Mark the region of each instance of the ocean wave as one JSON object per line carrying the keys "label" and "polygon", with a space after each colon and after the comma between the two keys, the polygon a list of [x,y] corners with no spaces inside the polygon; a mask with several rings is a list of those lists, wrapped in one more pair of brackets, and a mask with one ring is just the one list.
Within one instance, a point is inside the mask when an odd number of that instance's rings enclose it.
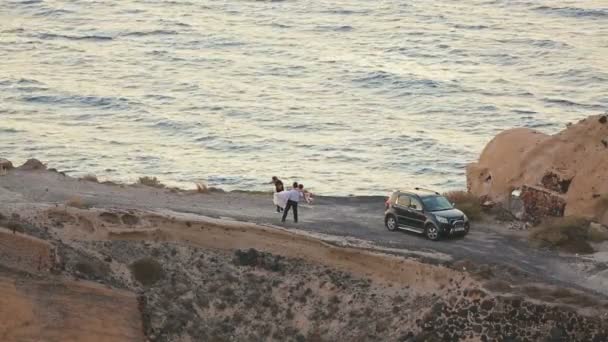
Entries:
{"label": "ocean wave", "polygon": [[22,131],[12,128],[4,128],[0,127],[0,133],[17,133],[22,132]]}
{"label": "ocean wave", "polygon": [[23,0],[21,1],[14,1],[13,3],[19,4],[20,5],[29,5],[34,4],[43,3],[43,0]]}
{"label": "ocean wave", "polygon": [[53,17],[65,15],[74,13],[75,12],[66,9],[62,9],[44,8],[46,9],[41,9],[36,12],[37,17],[38,16],[45,17]]}
{"label": "ocean wave", "polygon": [[579,107],[588,109],[601,110],[605,109],[604,106],[592,104],[588,104],[578,103],[570,100],[555,98],[543,98],[542,101],[548,104],[552,104],[567,107]]}
{"label": "ocean wave", "polygon": [[368,10],[359,10],[339,9],[332,9],[328,10],[323,10],[318,13],[320,13],[324,14],[345,15],[365,15],[370,13],[372,11]]}
{"label": "ocean wave", "polygon": [[453,27],[458,29],[475,30],[482,30],[490,28],[488,27],[490,26],[482,25],[472,25],[458,24],[454,24]]}
{"label": "ocean wave", "polygon": [[388,87],[392,89],[431,89],[440,87],[441,83],[437,81],[429,79],[419,79],[411,75],[412,78],[408,78],[392,73],[384,71],[372,71],[360,77],[352,79],[352,82],[359,84],[364,88],[371,88]]}
{"label": "ocean wave", "polygon": [[353,26],[347,25],[339,25],[335,26],[327,25],[320,25],[322,26],[317,26],[314,31],[328,31],[345,32],[349,32],[354,30]]}
{"label": "ocean wave", "polygon": [[159,30],[144,31],[140,31],[126,32],[119,34],[120,37],[144,37],[148,36],[169,35],[177,35],[179,31],[169,30],[163,30],[159,29]]}
{"label": "ocean wave", "polygon": [[110,41],[114,39],[113,37],[100,35],[90,35],[76,36],[60,34],[50,33],[39,33],[36,37],[43,40],[47,40],[62,39],[80,41],[84,41],[88,40],[93,41]]}
{"label": "ocean wave", "polygon": [[43,104],[55,104],[81,107],[79,106],[88,107],[111,108],[118,109],[129,109],[131,101],[125,98],[124,98],[89,96],[84,96],[74,95],[70,96],[50,95],[25,95],[20,98],[25,102]]}
{"label": "ocean wave", "polygon": [[515,38],[512,39],[499,39],[498,42],[505,44],[517,44],[528,45],[536,47],[554,49],[569,49],[573,47],[564,42],[548,39],[535,39]]}
{"label": "ocean wave", "polygon": [[194,124],[186,122],[179,121],[168,119],[163,119],[152,124],[151,127],[158,128],[169,131],[174,134],[183,134],[188,131],[193,129],[195,127],[200,125],[198,124]]}
{"label": "ocean wave", "polygon": [[556,7],[544,6],[540,6],[533,9],[536,11],[568,17],[575,17],[608,18],[608,8],[592,9],[588,9],[573,7]]}
{"label": "ocean wave", "polygon": [[22,78],[18,79],[0,79],[0,86],[5,86],[9,87],[16,86],[30,86],[43,85],[43,83],[34,79]]}

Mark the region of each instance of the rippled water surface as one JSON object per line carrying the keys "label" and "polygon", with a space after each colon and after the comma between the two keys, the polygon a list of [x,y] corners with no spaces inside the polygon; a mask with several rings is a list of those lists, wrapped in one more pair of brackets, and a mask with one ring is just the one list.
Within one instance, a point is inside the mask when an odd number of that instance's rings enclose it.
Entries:
{"label": "rippled water surface", "polygon": [[133,181],[140,175],[158,176],[164,183],[192,187],[192,182],[201,180],[230,189],[267,189],[271,175],[300,180],[315,192],[330,194],[376,194],[392,188],[423,185],[445,190],[465,186],[464,167],[498,131],[515,126],[534,127],[546,132],[559,131],[565,123],[608,110],[608,1],[431,0],[227,1],[135,0],[107,1],[61,0],[1,0],[0,5],[0,154],[19,163],[32,156],[77,175],[87,172],[122,181]]}

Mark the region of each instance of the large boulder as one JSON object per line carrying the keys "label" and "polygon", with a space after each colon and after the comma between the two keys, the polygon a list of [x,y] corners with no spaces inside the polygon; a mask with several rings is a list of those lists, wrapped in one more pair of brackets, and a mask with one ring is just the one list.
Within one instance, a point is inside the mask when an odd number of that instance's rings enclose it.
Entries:
{"label": "large boulder", "polygon": [[46,165],[43,164],[43,163],[36,159],[28,159],[23,165],[18,168],[20,170],[24,170],[28,171],[35,170],[46,170]]}
{"label": "large boulder", "polygon": [[[469,191],[480,197],[503,203],[509,202],[512,192],[517,189],[532,189],[530,198],[541,200],[545,209],[530,215],[538,215],[542,216],[563,211],[564,216],[580,216],[594,219],[604,224],[608,224],[608,161],[608,125],[606,115],[588,117],[554,135],[549,135],[530,129],[518,128],[505,131],[497,135],[483,150],[478,161],[467,166],[467,183]],[[555,207],[546,207],[554,203]]]}
{"label": "large boulder", "polygon": [[4,171],[8,170],[13,169],[13,165],[12,162],[6,159],[2,158],[0,158],[0,171]]}

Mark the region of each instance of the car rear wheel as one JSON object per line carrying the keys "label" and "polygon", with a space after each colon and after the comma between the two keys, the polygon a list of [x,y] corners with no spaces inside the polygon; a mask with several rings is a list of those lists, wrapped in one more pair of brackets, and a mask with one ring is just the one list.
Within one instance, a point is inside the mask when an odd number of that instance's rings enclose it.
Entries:
{"label": "car rear wheel", "polygon": [[385,220],[385,224],[387,229],[390,231],[394,231],[396,230],[398,226],[398,222],[396,217],[393,215],[388,215]]}
{"label": "car rear wheel", "polygon": [[434,225],[432,224],[428,224],[425,228],[425,236],[430,240],[435,241],[439,240],[439,232],[438,228]]}

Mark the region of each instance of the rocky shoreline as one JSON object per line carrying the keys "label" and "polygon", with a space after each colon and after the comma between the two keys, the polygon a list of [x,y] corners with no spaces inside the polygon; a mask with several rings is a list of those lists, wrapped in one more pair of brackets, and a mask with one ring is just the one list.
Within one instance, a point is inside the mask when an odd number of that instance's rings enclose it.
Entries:
{"label": "rocky shoreline", "polygon": [[489,203],[498,203],[512,212],[516,218],[536,224],[549,217],[576,216],[608,226],[608,146],[608,115],[595,115],[569,125],[562,131],[553,135],[548,135],[532,129],[518,128],[507,130],[500,133],[486,145],[477,162],[467,165],[467,186],[469,192]]}

